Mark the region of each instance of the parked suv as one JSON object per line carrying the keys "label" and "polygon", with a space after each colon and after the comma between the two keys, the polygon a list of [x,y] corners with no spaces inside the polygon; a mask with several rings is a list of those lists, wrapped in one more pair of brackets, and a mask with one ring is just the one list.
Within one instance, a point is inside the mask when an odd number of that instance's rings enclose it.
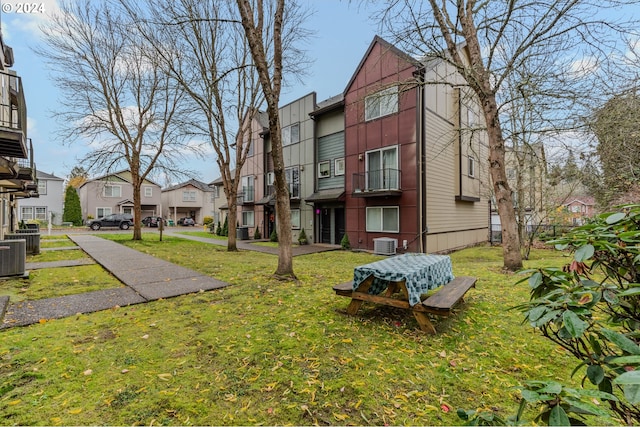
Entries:
{"label": "parked suv", "polygon": [[111,214],[111,215],[88,221],[87,225],[93,230],[98,230],[102,227],[118,227],[123,230],[129,229],[133,224],[133,216],[130,214]]}

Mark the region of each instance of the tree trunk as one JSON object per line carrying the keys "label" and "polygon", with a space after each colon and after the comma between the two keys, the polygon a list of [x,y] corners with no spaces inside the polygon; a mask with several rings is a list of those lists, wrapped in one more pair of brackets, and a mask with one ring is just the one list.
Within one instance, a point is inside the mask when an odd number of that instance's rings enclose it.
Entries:
{"label": "tree trunk", "polygon": [[236,230],[237,230],[236,224],[237,220],[237,188],[234,184],[238,181],[234,181],[234,183],[230,183],[227,193],[228,215],[228,221],[227,251],[231,252],[235,252],[238,250],[237,247]]}
{"label": "tree trunk", "polygon": [[494,194],[502,229],[502,243],[504,263],[504,270],[515,271],[522,268],[522,259],[520,248],[516,217],[513,201],[513,193],[507,181],[505,158],[505,147],[501,129],[499,124],[497,104],[494,95],[486,95],[481,99],[486,121],[489,144],[489,168],[493,186]]}
{"label": "tree trunk", "polygon": [[133,232],[133,236],[132,240],[142,240],[141,219],[141,194],[140,196],[141,185],[140,181],[138,177],[132,176],[133,196],[134,207]]}

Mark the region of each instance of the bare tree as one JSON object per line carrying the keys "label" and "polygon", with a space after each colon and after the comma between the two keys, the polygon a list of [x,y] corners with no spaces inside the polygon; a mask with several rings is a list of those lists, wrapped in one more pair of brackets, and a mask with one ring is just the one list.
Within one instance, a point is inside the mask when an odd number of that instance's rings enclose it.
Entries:
{"label": "bare tree", "polygon": [[121,4],[135,21],[138,29],[153,48],[154,52],[172,78],[186,93],[188,111],[185,117],[190,134],[195,138],[205,140],[213,148],[222,179],[228,207],[228,251],[237,251],[236,235],[238,187],[242,167],[250,151],[251,138],[244,134],[250,130],[250,123],[264,99],[239,18],[232,1],[203,2],[196,0],[147,0],[143,3],[127,0],[121,0]]}
{"label": "bare tree", "polygon": [[[279,253],[278,264],[275,275],[284,278],[296,278],[293,269],[290,199],[285,173],[279,112],[279,103],[283,74],[283,28],[286,21],[285,16],[286,11],[285,0],[267,0],[266,6],[262,0],[237,0],[243,27],[250,47],[254,63],[258,71],[260,81],[266,100],[273,160],[276,195],[277,228],[279,244]],[[269,16],[273,16],[273,21],[269,21]]]}
{"label": "bare tree", "polygon": [[37,50],[50,64],[55,74],[55,81],[64,94],[56,114],[63,126],[63,135],[71,142],[86,142],[91,150],[81,160],[88,170],[110,171],[125,166],[131,171],[134,201],[134,240],[141,240],[141,186],[155,168],[165,168],[174,172],[179,170],[180,160],[184,151],[183,139],[176,124],[176,116],[181,103],[182,93],[161,70],[155,56],[151,54],[144,40],[132,31],[126,17],[104,3],[86,1],[63,3],[59,12],[43,30],[46,47]]}
{"label": "bare tree", "polygon": [[[407,51],[426,57],[439,57],[454,65],[478,98],[483,109],[489,140],[489,168],[495,200],[502,224],[504,267],[509,270],[517,270],[522,266],[516,214],[514,209],[513,192],[506,175],[505,154],[507,150],[506,142],[510,136],[501,116],[510,105],[509,95],[521,96],[517,93],[504,91],[510,76],[527,64],[537,63],[545,66],[529,67],[558,80],[554,90],[548,86],[536,86],[541,80],[524,78],[519,81],[523,91],[536,94],[534,111],[556,129],[566,128],[569,123],[569,114],[589,92],[579,93],[575,85],[592,67],[597,68],[600,60],[616,48],[609,33],[614,29],[612,24],[594,16],[594,11],[620,2],[598,2],[571,0],[541,0],[494,2],[479,2],[472,0],[429,1],[428,3],[417,0],[389,0],[380,20]],[[460,51],[461,45],[468,53],[470,60],[466,61]]]}

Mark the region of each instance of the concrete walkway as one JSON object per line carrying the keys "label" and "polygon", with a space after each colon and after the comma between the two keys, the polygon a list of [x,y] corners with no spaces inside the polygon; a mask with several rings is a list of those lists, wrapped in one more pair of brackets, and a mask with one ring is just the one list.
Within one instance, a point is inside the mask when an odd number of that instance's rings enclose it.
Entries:
{"label": "concrete walkway", "polygon": [[[68,234],[73,242],[90,256],[92,260],[87,259],[36,263],[27,263],[27,270],[92,264],[97,262],[122,282],[125,287],[90,292],[60,297],[11,303],[8,296],[0,296],[0,329],[37,323],[42,319],[54,319],[109,309],[118,306],[124,306],[148,302],[154,300],[225,287],[229,284],[191,270],[137,251],[115,242],[103,239],[94,234]],[[184,234],[173,230],[164,230],[165,235],[226,247],[228,241],[217,239]],[[314,245],[293,246],[292,251],[295,256],[340,249],[339,245]],[[256,245],[254,241],[245,241],[237,240],[237,249],[256,251],[278,255],[278,248]],[[55,248],[66,251],[72,247]]]}
{"label": "concrete walkway", "polygon": [[53,319],[108,309],[118,306],[126,306],[191,293],[216,289],[228,286],[228,284],[197,272],[148,255],[114,242],[93,235],[77,234],[68,237],[98,263],[120,280],[126,286],[119,288],[109,289],[61,297],[11,303],[6,296],[0,297],[0,329],[37,323],[42,319]]}

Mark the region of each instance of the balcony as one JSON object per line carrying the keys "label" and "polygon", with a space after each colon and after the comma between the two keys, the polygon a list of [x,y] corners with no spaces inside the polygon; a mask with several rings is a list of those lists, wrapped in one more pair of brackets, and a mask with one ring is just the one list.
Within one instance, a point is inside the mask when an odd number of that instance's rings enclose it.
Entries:
{"label": "balcony", "polygon": [[238,194],[237,198],[237,202],[239,205],[248,204],[253,204],[254,202],[255,193],[254,188],[253,186],[243,186],[241,191]]}
{"label": "balcony", "polygon": [[353,190],[352,197],[375,197],[398,196],[402,194],[400,186],[401,180],[401,170],[387,168],[382,170],[370,171],[363,173],[353,174],[352,179]]}
{"label": "balcony", "polygon": [[[294,199],[295,200],[300,199],[300,183],[288,183],[288,190],[290,199]],[[267,185],[267,187],[264,200],[270,201],[275,199],[276,192],[275,185]],[[260,204],[266,204],[264,203],[257,203]]]}
{"label": "balcony", "polygon": [[28,152],[26,158],[21,158],[17,160],[17,179],[28,181],[37,181],[36,173],[36,169],[33,157],[33,145],[31,139],[28,139]]}
{"label": "balcony", "polygon": [[28,151],[26,141],[26,132],[27,118],[26,105],[22,88],[21,78],[16,75],[5,72],[0,72],[0,156],[7,157],[24,158],[28,158]]}

